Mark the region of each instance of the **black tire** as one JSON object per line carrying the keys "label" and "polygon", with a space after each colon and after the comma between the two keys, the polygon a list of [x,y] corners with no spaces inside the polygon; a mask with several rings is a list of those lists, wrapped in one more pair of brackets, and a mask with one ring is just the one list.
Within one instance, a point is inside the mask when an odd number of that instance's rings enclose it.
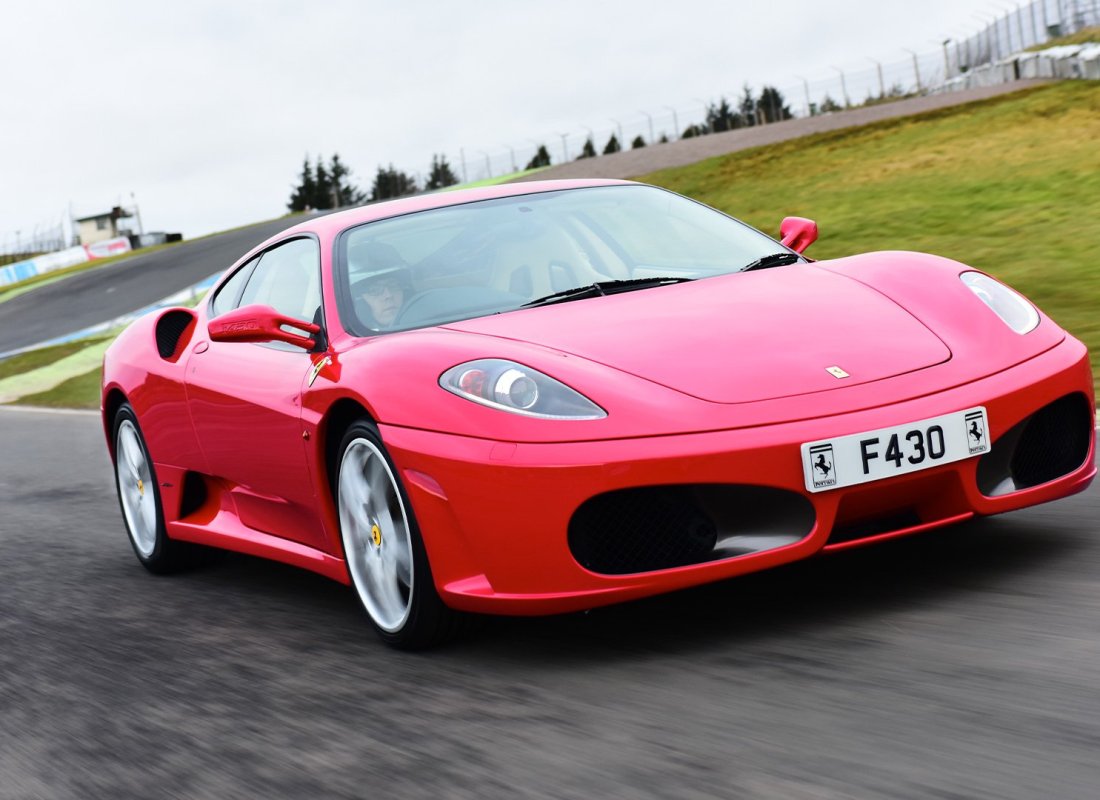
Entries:
{"label": "black tire", "polygon": [[[149,571],[156,574],[169,574],[192,566],[200,559],[206,548],[172,540],[167,536],[160,493],[155,468],[133,409],[129,403],[123,403],[113,419],[112,434],[116,487],[120,508],[130,543],[140,563]],[[123,447],[138,447],[140,457],[131,451],[123,452]],[[151,501],[152,514],[148,513],[149,509],[146,491]],[[124,498],[124,492],[129,493],[130,501]]]}
{"label": "black tire", "polygon": [[[385,643],[398,649],[413,650],[434,646],[455,637],[467,627],[469,616],[446,607],[436,591],[429,562],[408,496],[376,426],[368,420],[360,420],[350,425],[341,442],[335,467],[334,498],[340,519],[341,543],[352,587],[373,628]],[[382,583],[383,562],[395,564],[392,586],[379,587],[370,577],[377,576]],[[407,585],[401,583],[402,557],[411,554]],[[387,608],[379,594],[388,595],[398,605]]]}

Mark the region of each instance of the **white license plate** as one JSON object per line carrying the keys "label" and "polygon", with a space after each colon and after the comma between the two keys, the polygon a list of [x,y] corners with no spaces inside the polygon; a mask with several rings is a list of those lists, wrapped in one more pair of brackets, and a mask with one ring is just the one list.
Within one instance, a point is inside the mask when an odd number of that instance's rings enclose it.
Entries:
{"label": "white license plate", "polygon": [[811,492],[819,492],[910,473],[969,458],[989,451],[987,416],[984,406],[891,427],[802,444],[801,449],[806,489]]}

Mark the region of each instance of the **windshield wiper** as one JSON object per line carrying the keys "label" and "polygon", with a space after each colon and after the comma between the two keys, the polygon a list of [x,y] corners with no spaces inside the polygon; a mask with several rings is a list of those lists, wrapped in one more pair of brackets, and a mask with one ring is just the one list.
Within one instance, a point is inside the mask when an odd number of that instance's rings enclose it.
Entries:
{"label": "windshield wiper", "polygon": [[642,278],[604,281],[571,288],[541,297],[522,304],[523,308],[546,305],[598,296],[627,292],[642,289],[691,281],[693,278],[681,277],[648,277]]}
{"label": "windshield wiper", "polygon": [[753,261],[748,264],[740,270],[742,272],[787,265],[794,263],[802,258],[797,254],[792,252],[779,252],[763,256]]}

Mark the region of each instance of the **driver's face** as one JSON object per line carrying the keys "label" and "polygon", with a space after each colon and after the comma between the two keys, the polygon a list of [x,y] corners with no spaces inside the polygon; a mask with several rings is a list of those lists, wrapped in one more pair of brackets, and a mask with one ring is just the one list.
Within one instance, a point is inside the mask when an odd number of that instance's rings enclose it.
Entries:
{"label": "driver's face", "polygon": [[363,296],[370,307],[375,320],[379,325],[384,327],[392,324],[401,308],[404,300],[404,291],[399,281],[395,280],[383,280],[369,286]]}

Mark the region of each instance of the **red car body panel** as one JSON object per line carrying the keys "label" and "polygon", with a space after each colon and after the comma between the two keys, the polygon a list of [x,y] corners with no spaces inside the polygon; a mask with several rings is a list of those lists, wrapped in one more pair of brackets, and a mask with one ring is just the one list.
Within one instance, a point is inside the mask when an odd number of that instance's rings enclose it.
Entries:
{"label": "red car body panel", "polygon": [[[821,367],[845,352],[851,387],[942,363],[952,356],[945,344],[906,310],[875,290],[813,265],[793,265],[788,269],[718,276],[709,283],[686,283],[665,288],[659,308],[643,293],[616,295],[601,303],[560,306],[551,314],[536,313],[539,309],[454,323],[452,328],[534,342],[614,368],[713,403],[746,403],[836,389],[836,379]],[[870,327],[883,333],[879,348],[854,351],[849,344],[860,339]],[[715,344],[727,344],[734,351],[724,359],[725,369],[715,369]],[[859,307],[859,315],[838,313],[839,309]],[[614,336],[616,329],[630,332],[630,336]]]}
{"label": "red car body panel", "polygon": [[[154,329],[164,312],[140,319],[122,334],[105,356],[103,407],[109,447],[112,412],[123,399],[134,407],[158,474],[169,537],[281,560],[348,583],[329,468],[336,422],[353,405],[376,421],[410,498],[442,600],[458,610],[536,615],[581,609],[713,581],[810,556],[1043,502],[1083,490],[1095,475],[1092,432],[1087,457],[1078,469],[1047,483],[991,498],[978,491],[973,458],[866,484],[812,494],[805,489],[800,444],[890,426],[978,406],[987,408],[991,442],[1053,400],[1081,392],[1096,415],[1086,348],[1042,314],[1037,328],[1022,337],[981,308],[957,277],[970,268],[948,259],[912,253],[879,253],[727,276],[360,339],[347,332],[335,299],[333,255],[336,236],[351,225],[459,202],[620,182],[571,180],[429,195],[311,219],[252,250],[238,264],[273,243],[307,232],[321,243],[321,285],[329,348],[322,353],[210,340],[204,303],[169,358],[158,353]],[[570,518],[586,499],[617,489],[675,484],[741,484],[782,489],[803,496],[815,512],[812,528],[798,541],[753,554],[636,574],[598,574],[579,565],[566,541]],[[510,359],[551,375],[610,412],[599,420],[537,420],[472,403],[438,386],[443,370],[476,358]],[[849,542],[828,542],[834,528],[900,506],[915,509],[921,522]],[[204,475],[206,492],[201,506],[187,506],[187,474]],[[854,377],[841,383],[824,368],[839,364]]]}

